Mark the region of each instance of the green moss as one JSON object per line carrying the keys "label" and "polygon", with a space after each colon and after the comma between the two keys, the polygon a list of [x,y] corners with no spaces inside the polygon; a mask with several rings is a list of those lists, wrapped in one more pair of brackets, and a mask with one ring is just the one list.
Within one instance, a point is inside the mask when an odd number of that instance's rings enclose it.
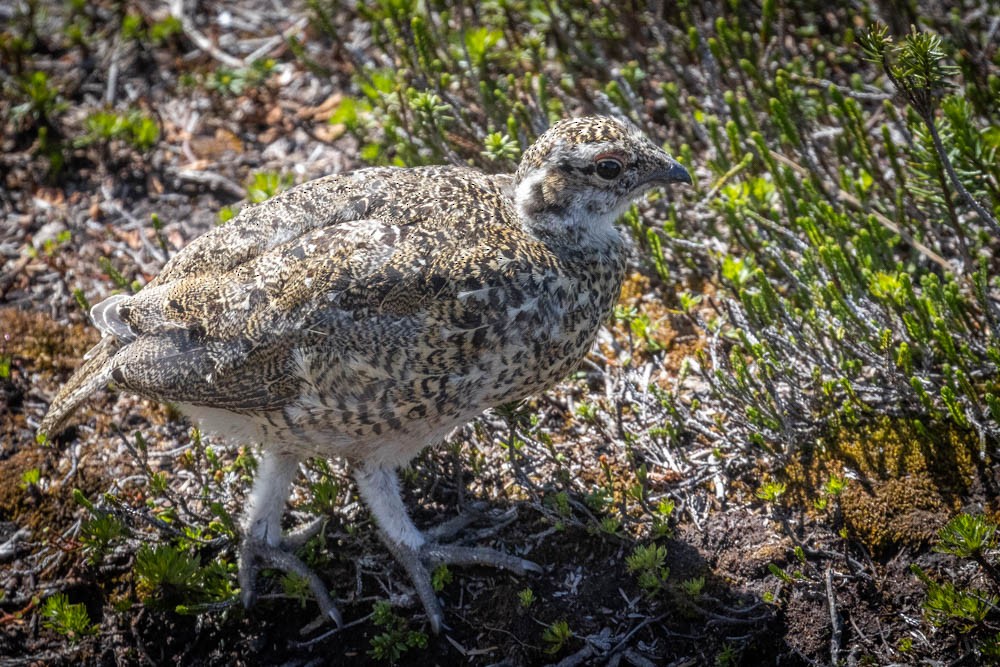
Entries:
{"label": "green moss", "polygon": [[944,492],[953,493],[966,490],[976,472],[975,462],[979,449],[979,442],[974,432],[948,424],[925,426],[919,422],[882,416],[874,424],[855,429],[842,427],[827,445],[832,457],[846,464],[866,478],[888,480],[902,478],[909,475],[931,477]]}
{"label": "green moss", "polygon": [[926,544],[933,538],[941,524],[947,519],[949,512],[940,491],[928,477],[915,475],[896,479],[851,484],[843,495],[841,500],[845,524],[850,537],[859,540],[874,554],[884,554],[893,547],[900,546],[916,547]]}
{"label": "green moss", "polygon": [[974,432],[951,425],[926,426],[911,420],[882,417],[869,425],[842,424],[830,435],[785,470],[790,480],[788,503],[828,509],[827,503],[816,503],[827,495],[827,481],[833,477],[847,476],[847,487],[838,496],[839,508],[848,536],[857,539],[878,555],[898,546],[917,546],[929,542],[976,483],[979,442]]}

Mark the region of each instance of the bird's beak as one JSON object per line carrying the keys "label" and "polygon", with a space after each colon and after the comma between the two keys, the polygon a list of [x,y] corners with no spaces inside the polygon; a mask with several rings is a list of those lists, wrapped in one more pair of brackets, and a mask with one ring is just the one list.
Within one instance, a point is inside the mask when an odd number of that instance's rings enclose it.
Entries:
{"label": "bird's beak", "polygon": [[690,175],[686,168],[672,158],[665,156],[663,160],[663,166],[652,173],[647,181],[653,183],[660,185],[667,185],[673,183],[684,183],[690,185],[693,183]]}

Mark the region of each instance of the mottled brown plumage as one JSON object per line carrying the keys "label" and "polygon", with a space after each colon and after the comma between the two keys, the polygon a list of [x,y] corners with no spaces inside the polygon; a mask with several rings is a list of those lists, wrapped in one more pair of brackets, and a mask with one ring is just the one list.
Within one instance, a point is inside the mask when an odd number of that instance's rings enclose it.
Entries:
{"label": "mottled brown plumage", "polygon": [[[251,500],[240,580],[247,602],[252,594],[254,559],[295,571],[302,564],[278,550],[282,510],[299,461],[309,456],[342,457],[352,464],[362,497],[368,502],[389,546],[413,578],[436,631],[442,618],[421,561],[482,562],[522,572],[534,564],[495,552],[429,544],[408,519],[399,497],[394,469],[488,407],[521,398],[554,385],[582,359],[617,300],[625,268],[624,243],[612,223],[637,196],[656,185],[690,180],[683,168],[634,129],[610,118],[590,117],[559,122],[526,151],[515,176],[490,176],[462,167],[374,168],[313,180],[243,212],[232,221],[195,240],[167,264],[160,275],[135,296],[113,296],[93,308],[92,318],[105,337],[54,401],[39,431],[54,434],[81,400],[108,382],[151,399],[172,401],[209,431],[262,444],[264,455]],[[326,613],[339,617],[318,580],[310,581]]]}

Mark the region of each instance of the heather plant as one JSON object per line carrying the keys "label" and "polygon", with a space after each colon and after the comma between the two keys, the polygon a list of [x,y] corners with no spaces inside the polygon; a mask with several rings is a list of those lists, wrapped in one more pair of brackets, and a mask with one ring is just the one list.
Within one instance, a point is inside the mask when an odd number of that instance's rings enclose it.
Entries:
{"label": "heather plant", "polygon": [[51,597],[47,598],[42,609],[43,623],[44,627],[51,629],[63,636],[71,643],[78,643],[88,636],[97,634],[98,628],[92,622],[83,603],[70,603],[68,597],[61,593],[57,593]]}

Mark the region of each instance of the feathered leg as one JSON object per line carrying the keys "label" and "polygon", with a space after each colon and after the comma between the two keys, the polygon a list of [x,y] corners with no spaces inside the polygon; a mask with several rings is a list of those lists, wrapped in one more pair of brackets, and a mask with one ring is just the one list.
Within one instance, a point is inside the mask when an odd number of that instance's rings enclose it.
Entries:
{"label": "feathered leg", "polygon": [[541,568],[533,562],[487,548],[463,547],[429,542],[411,521],[399,492],[398,478],[394,469],[373,464],[355,468],[354,475],[360,494],[377,522],[384,543],[409,576],[425,609],[433,632],[437,634],[443,626],[444,616],[432,585],[428,570],[423,561],[433,564],[482,565],[505,569],[520,575],[530,572],[542,572]]}
{"label": "feathered leg", "polygon": [[281,547],[282,539],[281,521],[292,482],[297,474],[299,461],[297,457],[285,455],[264,449],[249,501],[249,506],[245,523],[245,533],[240,552],[238,577],[243,604],[249,608],[256,599],[256,578],[260,564],[302,577],[308,584],[319,605],[322,613],[332,618],[338,627],[342,625],[342,618],[322,580],[298,558]]}

